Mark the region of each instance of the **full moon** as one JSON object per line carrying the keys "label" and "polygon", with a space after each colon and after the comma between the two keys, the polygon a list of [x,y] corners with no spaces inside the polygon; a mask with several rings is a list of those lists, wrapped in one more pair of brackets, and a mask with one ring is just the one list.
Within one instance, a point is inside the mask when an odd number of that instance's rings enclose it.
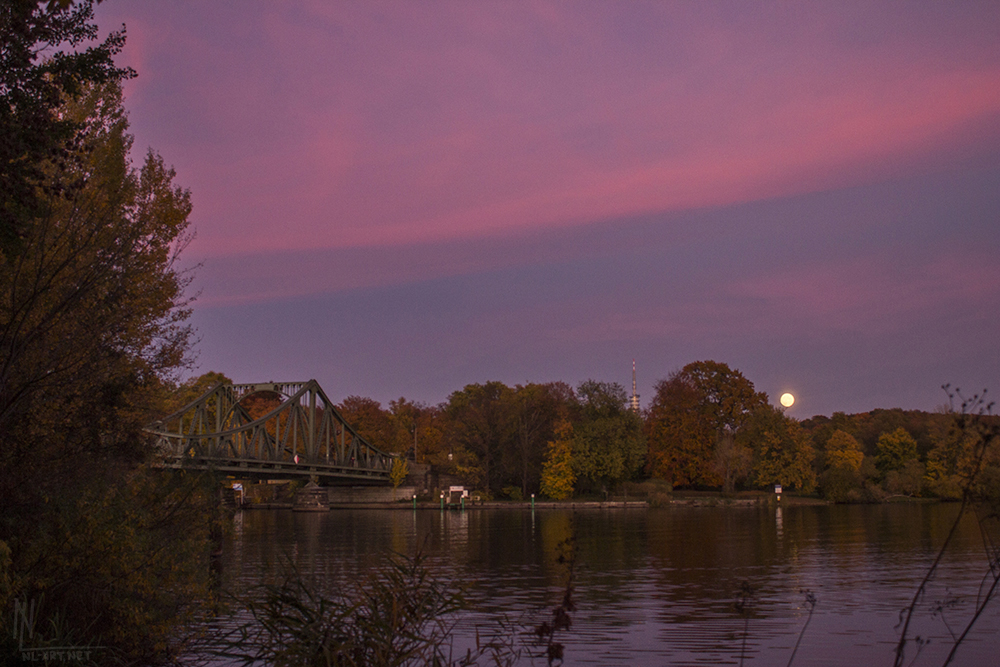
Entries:
{"label": "full moon", "polygon": [[780,398],[780,402],[785,408],[790,407],[794,404],[795,398],[791,393],[784,393]]}

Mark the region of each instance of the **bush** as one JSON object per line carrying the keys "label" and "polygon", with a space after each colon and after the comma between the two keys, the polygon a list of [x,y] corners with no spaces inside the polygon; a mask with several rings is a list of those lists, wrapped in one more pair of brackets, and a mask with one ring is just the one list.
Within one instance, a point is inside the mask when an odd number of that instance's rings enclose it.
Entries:
{"label": "bush", "polygon": [[225,648],[217,652],[220,657],[247,665],[265,664],[274,665],[357,667],[371,665],[398,666],[472,666],[484,658],[490,665],[512,666],[521,655],[502,634],[477,646],[456,658],[453,654],[453,633],[456,613],[465,606],[462,596],[431,576],[422,555],[410,558],[394,553],[383,565],[362,581],[329,597],[308,582],[291,566],[281,584],[264,584],[238,602],[250,612],[253,620],[242,625],[224,640]]}
{"label": "bush", "polygon": [[[195,477],[140,469],[129,476],[119,489],[100,479],[68,496],[50,502],[32,542],[23,542],[13,558],[0,546],[0,594],[5,618],[13,618],[13,608],[34,605],[35,631],[28,648],[51,646],[101,646],[97,656],[102,663],[151,664],[167,659],[176,648],[177,628],[211,601],[209,574],[210,535],[221,517],[213,513],[214,480],[206,476]],[[0,664],[17,661],[17,647],[4,646]]]}
{"label": "bush", "polygon": [[890,494],[897,495],[917,496],[922,492],[925,467],[918,461],[913,459],[908,461],[901,470],[893,470],[887,473],[884,487]]}
{"label": "bush", "polygon": [[523,496],[521,488],[516,486],[507,486],[502,489],[503,494],[512,500],[517,501],[523,501]]}
{"label": "bush", "polygon": [[659,507],[668,505],[672,498],[672,485],[669,481],[658,478],[653,478],[642,482],[628,482],[624,485],[624,489],[630,499],[634,497],[636,499],[645,499],[651,507]]}
{"label": "bush", "polygon": [[861,474],[857,471],[840,467],[827,469],[821,477],[821,488],[824,498],[836,503],[853,502],[860,502],[861,492],[863,481]]}

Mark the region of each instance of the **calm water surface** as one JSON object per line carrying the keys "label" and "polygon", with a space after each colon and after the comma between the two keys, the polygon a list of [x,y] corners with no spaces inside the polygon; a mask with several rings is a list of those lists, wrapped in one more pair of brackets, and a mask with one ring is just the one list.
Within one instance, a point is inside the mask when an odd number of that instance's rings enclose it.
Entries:
{"label": "calm water surface", "polygon": [[[819,601],[795,659],[794,665],[891,665],[897,634],[895,626],[958,511],[955,505],[894,504],[877,506],[790,506],[777,509],[675,506],[663,509],[593,510],[481,510],[469,511],[353,510],[314,514],[285,511],[251,511],[240,513],[226,549],[224,579],[229,588],[239,592],[257,583],[283,559],[293,559],[302,572],[336,588],[338,582],[354,579],[391,550],[412,555],[418,546],[428,555],[438,578],[464,585],[475,610],[462,617],[459,628],[462,641],[471,641],[476,627],[495,628],[499,614],[537,625],[561,599],[566,569],[557,562],[560,542],[573,537],[577,548],[574,627],[558,637],[566,646],[566,665],[739,665],[742,651],[747,665],[786,665],[808,615],[803,591],[811,590]],[[931,639],[914,665],[940,665],[952,643],[949,627],[957,632],[966,622],[989,564],[979,529],[970,516],[924,601],[910,635]],[[993,605],[961,648],[955,665],[1000,665],[1000,604]],[[744,621],[732,606],[744,580],[757,591],[744,645]]]}

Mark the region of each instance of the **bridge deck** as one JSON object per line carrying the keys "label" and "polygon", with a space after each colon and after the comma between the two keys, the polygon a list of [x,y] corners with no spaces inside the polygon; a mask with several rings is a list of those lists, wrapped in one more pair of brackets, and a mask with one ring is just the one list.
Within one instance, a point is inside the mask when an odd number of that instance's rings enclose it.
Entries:
{"label": "bridge deck", "polygon": [[167,457],[161,467],[173,469],[209,470],[243,478],[253,477],[278,479],[301,478],[308,479],[313,477],[330,482],[349,482],[384,485],[389,483],[388,476],[384,472],[346,466],[318,463],[298,463],[278,461],[209,457]]}

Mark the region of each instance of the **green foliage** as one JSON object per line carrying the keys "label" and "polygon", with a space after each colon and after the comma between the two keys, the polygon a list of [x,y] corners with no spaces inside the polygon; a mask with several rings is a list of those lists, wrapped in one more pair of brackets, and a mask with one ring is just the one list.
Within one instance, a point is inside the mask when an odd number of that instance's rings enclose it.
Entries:
{"label": "green foliage", "polygon": [[832,467],[821,473],[820,484],[823,496],[828,500],[839,503],[848,502],[862,502],[862,492],[864,480],[860,471],[842,467]]}
{"label": "green foliage", "polygon": [[605,383],[588,380],[581,384],[577,391],[581,401],[582,418],[574,428],[572,461],[578,481],[588,485],[592,488],[606,491],[609,485],[616,485],[634,476],[642,468],[646,453],[646,443],[641,420],[635,413],[628,409],[628,399],[623,387],[616,383]]}
{"label": "green foliage", "polygon": [[573,429],[571,423],[567,420],[562,420],[557,427],[554,440],[548,443],[547,453],[541,477],[541,493],[555,500],[563,500],[571,497],[576,479],[573,460]]}
{"label": "green foliage", "polygon": [[[165,396],[158,411],[157,417],[162,417],[180,411],[220,384],[232,384],[231,380],[224,374],[210,371],[200,376],[191,378],[179,385],[176,389]],[[218,406],[218,397],[212,396],[205,402],[205,419],[208,424],[214,424],[217,418]],[[183,417],[182,426],[184,432],[191,432],[192,425],[190,416]],[[258,395],[253,395],[249,400],[254,401]],[[247,407],[246,402],[243,407]]]}
{"label": "green foliage", "polygon": [[190,378],[178,386],[169,396],[162,410],[164,415],[173,413],[187,406],[215,387],[220,384],[232,384],[232,380],[223,373],[209,371],[199,376]]}
{"label": "green foliage", "polygon": [[[129,143],[119,90],[111,88],[95,91],[66,109],[67,115],[83,118],[87,124],[88,161],[86,165],[86,184],[71,201],[52,200],[46,216],[35,219],[25,235],[25,250],[15,257],[0,256],[0,353],[5,371],[0,378],[0,427],[9,430],[15,421],[28,418],[35,424],[40,416],[64,421],[68,415],[77,431],[99,407],[113,407],[127,388],[145,385],[151,389],[183,362],[191,334],[183,294],[187,279],[174,268],[175,253],[185,244],[190,207],[189,194],[172,185],[173,173],[152,153],[138,172],[128,166]],[[46,411],[33,411],[34,401],[44,395]],[[134,412],[130,424],[139,426]]]}

